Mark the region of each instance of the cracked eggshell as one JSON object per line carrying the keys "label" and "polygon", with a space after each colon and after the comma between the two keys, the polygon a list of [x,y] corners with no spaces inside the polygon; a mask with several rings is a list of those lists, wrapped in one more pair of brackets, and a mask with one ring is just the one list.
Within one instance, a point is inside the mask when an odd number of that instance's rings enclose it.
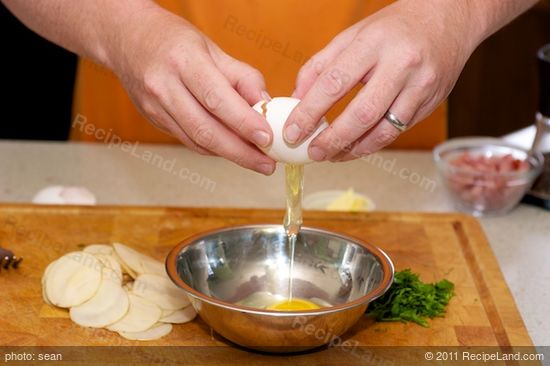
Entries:
{"label": "cracked eggshell", "polygon": [[288,97],[276,97],[269,101],[261,101],[254,105],[253,109],[264,116],[272,128],[273,134],[273,142],[269,147],[261,149],[266,155],[279,162],[295,164],[305,164],[313,162],[309,157],[308,152],[308,148],[312,140],[328,126],[327,120],[323,117],[321,122],[315,131],[305,141],[298,145],[290,145],[285,142],[283,135],[283,127],[288,117],[300,101],[299,99]]}

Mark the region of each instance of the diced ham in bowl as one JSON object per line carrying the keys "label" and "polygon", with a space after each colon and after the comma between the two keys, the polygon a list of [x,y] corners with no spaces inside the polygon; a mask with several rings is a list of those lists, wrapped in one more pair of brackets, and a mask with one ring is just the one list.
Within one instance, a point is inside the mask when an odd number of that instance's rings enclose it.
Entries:
{"label": "diced ham in bowl", "polygon": [[492,214],[502,214],[507,212],[519,202],[540,172],[542,157],[537,154],[531,154],[527,151],[509,144],[497,139],[477,138],[451,140],[436,147],[434,151],[434,157],[444,182],[451,196],[459,209],[477,216]]}

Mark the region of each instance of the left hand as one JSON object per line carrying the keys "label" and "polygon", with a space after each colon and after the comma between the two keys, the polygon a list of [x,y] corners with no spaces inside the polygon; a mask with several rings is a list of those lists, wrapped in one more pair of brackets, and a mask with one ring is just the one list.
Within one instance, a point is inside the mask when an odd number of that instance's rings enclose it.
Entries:
{"label": "left hand", "polygon": [[399,0],[344,31],[307,62],[299,72],[294,96],[302,100],[288,118],[285,128],[285,138],[289,144],[303,141],[314,130],[322,116],[340,99],[360,82],[365,85],[342,113],[331,125],[312,142],[309,148],[310,157],[314,160],[346,161],[373,153],[387,145],[399,136],[400,131],[385,119],[386,112],[390,111],[410,127],[427,116],[448,96],[468,58],[480,41],[475,24],[463,2],[452,0]]}

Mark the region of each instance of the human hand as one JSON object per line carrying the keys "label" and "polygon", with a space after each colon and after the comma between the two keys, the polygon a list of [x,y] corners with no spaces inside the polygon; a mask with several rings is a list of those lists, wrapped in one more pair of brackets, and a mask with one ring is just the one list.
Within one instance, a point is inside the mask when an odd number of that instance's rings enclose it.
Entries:
{"label": "human hand", "polygon": [[286,122],[285,137],[288,143],[298,143],[304,140],[315,128],[322,116],[340,99],[359,83],[366,84],[339,117],[312,142],[309,148],[310,157],[314,160],[346,161],[370,154],[386,146],[399,136],[400,131],[384,118],[388,110],[410,127],[430,114],[450,93],[467,59],[481,40],[481,30],[476,28],[462,2],[442,0],[400,0],[385,8],[344,31],[305,64],[298,75],[296,89],[293,96],[302,99]]}
{"label": "human hand", "polygon": [[229,56],[187,21],[154,5],[132,16],[130,20],[119,26],[119,31],[108,49],[108,64],[119,77],[134,103],[144,116],[159,128],[173,135],[189,148],[202,154],[218,155],[245,167],[267,175],[272,174],[275,168],[275,162],[260,151],[255,145],[264,147],[271,143],[272,132],[265,119],[253,110],[250,105],[266,98],[265,85],[262,75],[254,68]]}

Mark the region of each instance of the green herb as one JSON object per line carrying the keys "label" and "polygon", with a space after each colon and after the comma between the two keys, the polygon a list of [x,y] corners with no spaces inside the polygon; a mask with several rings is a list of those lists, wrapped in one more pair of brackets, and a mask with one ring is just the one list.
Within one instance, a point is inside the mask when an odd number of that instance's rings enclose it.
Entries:
{"label": "green herb", "polygon": [[414,322],[424,327],[430,327],[426,318],[440,317],[444,315],[446,306],[454,294],[454,284],[448,280],[444,279],[434,284],[426,284],[421,281],[418,274],[413,273],[410,269],[406,269],[395,274],[394,281],[390,288],[383,296],[372,302],[369,306],[368,314],[374,316],[377,321],[391,321]]}

